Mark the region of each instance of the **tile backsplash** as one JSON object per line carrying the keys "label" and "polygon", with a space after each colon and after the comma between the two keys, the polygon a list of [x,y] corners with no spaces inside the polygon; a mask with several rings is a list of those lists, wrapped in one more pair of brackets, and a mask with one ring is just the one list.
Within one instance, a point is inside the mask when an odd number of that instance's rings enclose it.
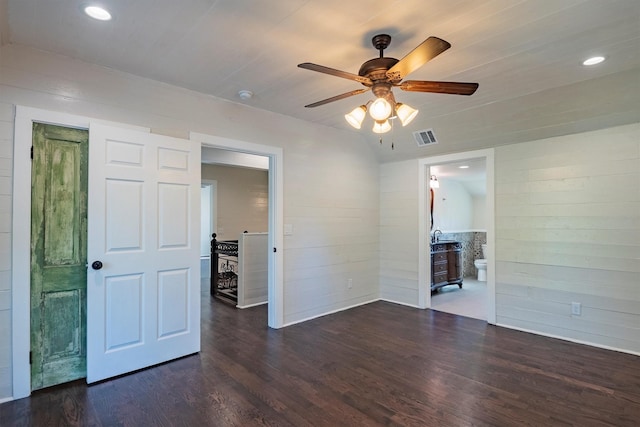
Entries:
{"label": "tile backsplash", "polygon": [[443,233],[439,236],[440,240],[454,240],[462,243],[463,251],[462,257],[463,259],[463,267],[464,277],[476,277],[477,273],[474,264],[474,260],[482,258],[481,245],[486,243],[486,232],[456,232],[454,233]]}

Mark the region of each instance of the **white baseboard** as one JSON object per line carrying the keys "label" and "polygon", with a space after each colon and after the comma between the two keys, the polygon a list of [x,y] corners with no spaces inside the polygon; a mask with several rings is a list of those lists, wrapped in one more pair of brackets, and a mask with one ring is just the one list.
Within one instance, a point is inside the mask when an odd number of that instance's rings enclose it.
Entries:
{"label": "white baseboard", "polygon": [[495,327],[496,326],[503,327],[509,329],[516,330],[541,336],[558,339],[565,341],[581,344],[613,351],[640,356],[640,352],[633,351],[595,343],[566,337],[553,334],[543,333],[538,331],[526,329],[504,324],[496,323]]}
{"label": "white baseboard", "polygon": [[382,301],[391,303],[405,306],[418,309],[423,309],[418,306],[419,305],[411,304],[407,303],[393,300],[384,298],[380,298],[379,301]]}
{"label": "white baseboard", "polygon": [[367,301],[348,306],[333,310],[320,314],[312,316],[291,322],[286,323],[282,326],[285,327],[315,319],[321,317],[347,310],[360,306],[368,304],[379,301],[381,299],[373,299],[368,301]]}
{"label": "white baseboard", "polygon": [[268,301],[263,301],[265,302],[260,302],[246,305],[240,306],[241,305],[236,305],[236,308],[243,309],[249,308],[262,305],[268,304]]}

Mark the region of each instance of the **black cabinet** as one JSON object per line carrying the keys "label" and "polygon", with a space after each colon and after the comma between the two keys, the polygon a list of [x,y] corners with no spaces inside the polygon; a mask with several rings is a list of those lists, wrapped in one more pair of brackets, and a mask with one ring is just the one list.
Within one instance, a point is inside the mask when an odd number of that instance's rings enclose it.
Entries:
{"label": "black cabinet", "polygon": [[443,241],[431,243],[431,291],[436,291],[443,286],[452,285],[457,285],[462,289],[463,277],[462,252],[462,243],[454,241]]}

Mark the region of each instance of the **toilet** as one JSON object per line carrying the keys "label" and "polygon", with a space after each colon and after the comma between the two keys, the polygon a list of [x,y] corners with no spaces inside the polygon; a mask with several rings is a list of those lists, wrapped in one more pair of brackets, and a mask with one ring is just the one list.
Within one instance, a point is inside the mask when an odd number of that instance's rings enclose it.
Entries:
{"label": "toilet", "polygon": [[483,258],[474,260],[474,265],[477,270],[477,281],[487,282],[487,271],[486,248],[486,244],[482,244],[482,254]]}

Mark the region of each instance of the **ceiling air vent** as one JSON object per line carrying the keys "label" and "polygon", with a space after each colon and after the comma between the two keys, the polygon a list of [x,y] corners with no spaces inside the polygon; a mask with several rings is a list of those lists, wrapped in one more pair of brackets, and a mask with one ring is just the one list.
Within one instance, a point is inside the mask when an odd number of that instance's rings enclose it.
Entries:
{"label": "ceiling air vent", "polygon": [[418,146],[420,147],[433,144],[437,144],[438,142],[435,136],[433,129],[427,129],[425,130],[417,131],[413,133],[413,134]]}

